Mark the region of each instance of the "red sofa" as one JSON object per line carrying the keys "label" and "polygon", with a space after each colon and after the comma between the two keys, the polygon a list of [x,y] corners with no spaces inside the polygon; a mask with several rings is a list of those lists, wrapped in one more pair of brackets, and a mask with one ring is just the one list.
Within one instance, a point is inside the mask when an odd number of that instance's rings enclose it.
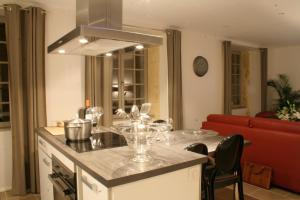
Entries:
{"label": "red sofa", "polygon": [[266,165],[273,168],[272,184],[286,188],[296,192],[300,192],[300,123],[296,122],[290,122],[273,119],[256,118],[252,117],[228,115],[218,115],[212,114],[207,117],[207,121],[202,123],[202,128],[207,129],[214,130],[225,136],[237,133],[243,134],[244,138],[249,140],[253,143],[244,149],[243,161],[248,161]]}

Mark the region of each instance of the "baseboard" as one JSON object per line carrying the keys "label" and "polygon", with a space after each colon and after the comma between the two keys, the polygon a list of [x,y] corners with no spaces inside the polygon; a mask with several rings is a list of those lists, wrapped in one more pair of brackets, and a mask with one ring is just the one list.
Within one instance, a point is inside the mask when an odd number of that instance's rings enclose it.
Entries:
{"label": "baseboard", "polygon": [[8,191],[12,189],[11,186],[3,186],[5,187],[0,187],[0,192],[3,192]]}

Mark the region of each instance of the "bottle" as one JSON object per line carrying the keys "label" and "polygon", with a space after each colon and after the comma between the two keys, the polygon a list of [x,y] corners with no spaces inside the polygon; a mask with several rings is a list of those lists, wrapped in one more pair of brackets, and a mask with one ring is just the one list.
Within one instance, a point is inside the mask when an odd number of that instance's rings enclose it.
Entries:
{"label": "bottle", "polygon": [[90,106],[90,101],[91,100],[87,99],[85,101],[85,107],[83,107],[78,110],[78,114],[80,119],[86,119],[86,112],[88,108],[89,110]]}

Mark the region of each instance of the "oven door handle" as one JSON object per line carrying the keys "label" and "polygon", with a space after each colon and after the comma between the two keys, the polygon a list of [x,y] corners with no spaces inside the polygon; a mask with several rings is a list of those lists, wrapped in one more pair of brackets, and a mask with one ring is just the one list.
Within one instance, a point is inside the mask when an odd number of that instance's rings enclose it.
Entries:
{"label": "oven door handle", "polygon": [[61,180],[56,174],[49,174],[48,177],[51,182],[57,191],[64,196],[71,200],[72,198],[69,196],[75,193],[75,191],[69,187],[68,186],[68,185]]}

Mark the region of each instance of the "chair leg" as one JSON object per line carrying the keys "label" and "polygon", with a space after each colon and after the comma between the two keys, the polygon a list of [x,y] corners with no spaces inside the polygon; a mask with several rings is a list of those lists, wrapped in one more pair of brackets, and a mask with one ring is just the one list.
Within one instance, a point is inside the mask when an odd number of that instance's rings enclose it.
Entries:
{"label": "chair leg", "polygon": [[233,186],[233,199],[236,200],[236,183],[234,183]]}
{"label": "chair leg", "polygon": [[214,183],[212,182],[210,182],[208,188],[208,192],[209,198],[207,199],[211,200],[214,200]]}
{"label": "chair leg", "polygon": [[243,185],[242,171],[240,170],[239,169],[238,176],[239,176],[238,181],[238,188],[239,200],[244,200]]}
{"label": "chair leg", "polygon": [[243,182],[241,181],[239,181],[238,186],[238,188],[239,200],[244,200],[243,187]]}
{"label": "chair leg", "polygon": [[208,195],[207,188],[207,184],[205,183],[203,184],[204,198],[201,199],[208,200]]}

